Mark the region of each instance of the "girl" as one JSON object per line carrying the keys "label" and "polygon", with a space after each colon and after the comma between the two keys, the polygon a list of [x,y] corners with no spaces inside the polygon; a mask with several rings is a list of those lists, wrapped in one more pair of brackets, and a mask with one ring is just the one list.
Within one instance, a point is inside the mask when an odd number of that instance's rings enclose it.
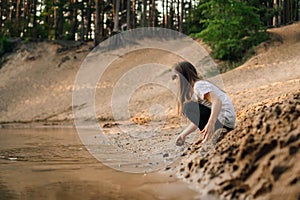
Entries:
{"label": "girl", "polygon": [[234,108],[229,98],[225,92],[213,84],[205,80],[200,76],[198,76],[195,67],[190,63],[185,61],[177,63],[174,67],[175,73],[172,77],[173,80],[176,80],[178,88],[179,104],[179,112],[186,116],[191,122],[176,139],[176,144],[179,146],[183,145],[187,136],[198,128],[199,128],[203,136],[203,142],[209,140],[213,135],[215,130],[222,128],[224,128],[228,131],[232,130],[235,125],[236,116]]}

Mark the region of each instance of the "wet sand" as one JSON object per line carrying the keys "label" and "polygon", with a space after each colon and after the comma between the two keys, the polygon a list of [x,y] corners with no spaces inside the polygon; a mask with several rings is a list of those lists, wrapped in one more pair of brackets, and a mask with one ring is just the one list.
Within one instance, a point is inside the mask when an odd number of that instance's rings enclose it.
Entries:
{"label": "wet sand", "polygon": [[181,182],[172,175],[161,172],[155,172],[146,174],[136,173],[136,174],[117,171],[102,164],[90,154],[82,144],[75,129],[69,128],[44,128],[26,129],[0,129],[0,193],[1,199],[108,199],[192,199],[196,198],[197,194],[189,188],[188,184]]}

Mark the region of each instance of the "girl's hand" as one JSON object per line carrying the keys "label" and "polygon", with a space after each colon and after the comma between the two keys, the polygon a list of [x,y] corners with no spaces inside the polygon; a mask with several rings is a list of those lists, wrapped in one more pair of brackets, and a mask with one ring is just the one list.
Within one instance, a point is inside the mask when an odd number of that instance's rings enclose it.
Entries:
{"label": "girl's hand", "polygon": [[185,139],[185,137],[180,134],[176,139],[176,144],[177,146],[181,146],[184,145]]}
{"label": "girl's hand", "polygon": [[185,140],[187,136],[198,128],[197,126],[192,123],[190,123],[190,125],[185,128],[180,134],[180,135],[177,136],[176,140],[176,144],[177,146],[181,146],[184,145]]}
{"label": "girl's hand", "polygon": [[210,140],[214,133],[214,127],[218,117],[221,111],[222,105],[222,103],[218,96],[212,92],[209,92],[204,95],[204,97],[205,99],[212,103],[211,110],[211,114],[207,124],[201,132],[204,134],[204,138],[203,142]]}
{"label": "girl's hand", "polygon": [[201,132],[203,135],[203,142],[205,142],[211,139],[214,133],[214,124],[209,122],[208,122],[204,128]]}

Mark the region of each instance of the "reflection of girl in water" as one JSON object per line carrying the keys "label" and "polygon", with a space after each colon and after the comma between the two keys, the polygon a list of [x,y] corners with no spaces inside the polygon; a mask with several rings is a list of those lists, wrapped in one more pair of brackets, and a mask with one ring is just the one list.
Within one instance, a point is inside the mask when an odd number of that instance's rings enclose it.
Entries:
{"label": "reflection of girl in water", "polygon": [[228,131],[232,130],[235,125],[236,115],[232,103],[226,93],[212,83],[205,80],[200,76],[198,76],[195,68],[191,63],[183,61],[174,65],[175,74],[171,78],[176,81],[178,87],[179,105],[179,111],[187,117],[191,122],[181,133],[176,140],[176,144],[180,146],[183,145],[187,136],[198,128],[199,128],[203,136],[204,141],[209,140],[217,129],[224,128]]}

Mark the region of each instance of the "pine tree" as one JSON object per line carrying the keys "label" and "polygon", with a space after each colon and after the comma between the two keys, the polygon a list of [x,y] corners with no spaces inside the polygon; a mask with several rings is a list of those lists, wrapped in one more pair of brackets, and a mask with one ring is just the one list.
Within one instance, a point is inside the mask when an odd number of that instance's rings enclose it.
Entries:
{"label": "pine tree", "polygon": [[266,38],[266,34],[265,29],[262,24],[260,20],[253,7],[247,5],[243,2],[235,0],[210,0],[200,6],[202,13],[206,18],[203,22],[205,23],[205,29],[198,34],[198,36],[202,37],[204,42],[208,43],[211,47],[213,52],[214,57],[225,60],[236,60],[241,58],[244,54],[246,50],[257,44]]}

